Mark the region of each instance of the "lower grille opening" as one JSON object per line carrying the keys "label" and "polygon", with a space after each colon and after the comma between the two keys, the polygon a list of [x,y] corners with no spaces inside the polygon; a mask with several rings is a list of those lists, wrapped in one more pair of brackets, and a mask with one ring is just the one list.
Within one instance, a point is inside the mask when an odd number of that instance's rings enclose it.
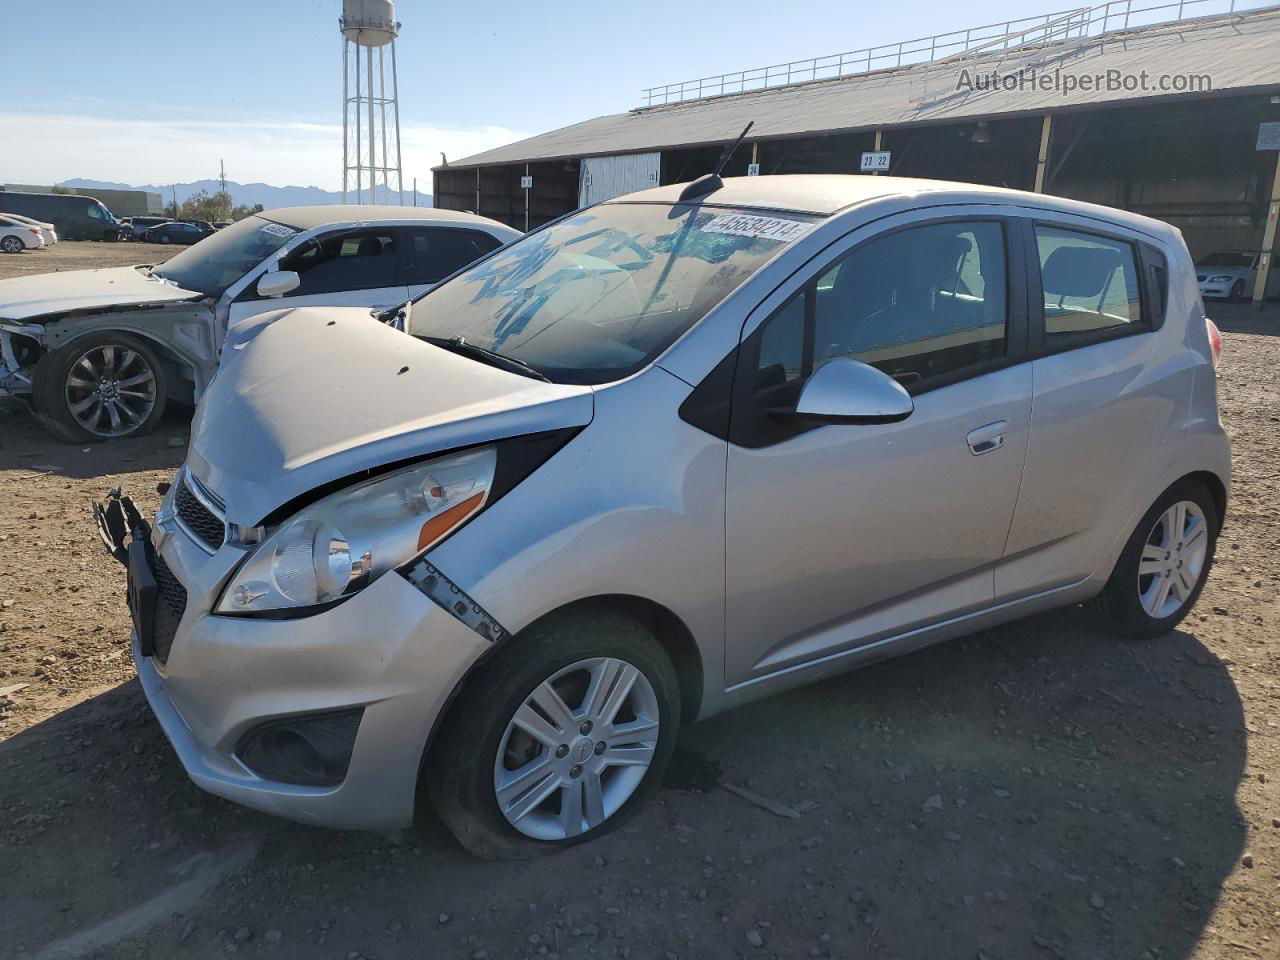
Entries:
{"label": "lower grille opening", "polygon": [[347,710],[272,720],[255,727],[241,741],[236,753],[239,759],[257,775],[267,780],[309,786],[332,786],[340,784],[346,776],[364,707]]}
{"label": "lower grille opening", "polygon": [[178,626],[187,606],[187,591],[177,579],[158,552],[153,555],[152,569],[157,585],[154,631],[155,658],[162,664],[167,661]]}

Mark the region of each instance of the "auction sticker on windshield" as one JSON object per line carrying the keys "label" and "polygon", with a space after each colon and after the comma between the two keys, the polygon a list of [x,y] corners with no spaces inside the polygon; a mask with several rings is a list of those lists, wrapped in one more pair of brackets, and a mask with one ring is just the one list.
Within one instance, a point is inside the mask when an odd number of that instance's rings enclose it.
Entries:
{"label": "auction sticker on windshield", "polygon": [[774,240],[788,242],[799,238],[811,230],[814,224],[780,218],[739,214],[717,216],[700,228],[703,233],[721,234]]}
{"label": "auction sticker on windshield", "polygon": [[287,238],[295,235],[298,231],[292,228],[273,222],[269,222],[260,228],[262,232],[274,236]]}

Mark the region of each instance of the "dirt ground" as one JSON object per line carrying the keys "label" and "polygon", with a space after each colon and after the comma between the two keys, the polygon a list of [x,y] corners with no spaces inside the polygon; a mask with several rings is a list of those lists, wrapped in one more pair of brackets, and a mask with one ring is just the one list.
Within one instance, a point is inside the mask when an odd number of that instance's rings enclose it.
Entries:
{"label": "dirt ground", "polygon": [[[183,455],[184,420],[176,414],[151,438],[86,448],[52,442],[19,410],[0,415],[0,957],[211,958],[234,954],[283,960],[588,957],[650,958],[801,957],[1018,960],[1040,957],[1164,960],[1280,957],[1280,449],[1280,307],[1272,305],[1260,321],[1245,308],[1211,307],[1227,333],[1221,388],[1223,416],[1235,442],[1235,489],[1212,580],[1184,629],[1150,643],[1118,643],[1071,610],[1036,617],[765,701],[686,729],[667,790],[625,830],[556,856],[523,864],[489,864],[468,857],[428,813],[414,829],[393,835],[330,832],[272,819],[206,795],[188,782],[144,702],[130,663],[122,570],[106,557],[91,527],[88,502],[119,484],[155,508],[154,484],[169,478]],[[0,277],[45,263],[68,267],[150,258],[157,248],[66,243],[50,253],[0,258]],[[740,784],[772,800],[809,809],[794,820],[774,815],[715,784]]]}

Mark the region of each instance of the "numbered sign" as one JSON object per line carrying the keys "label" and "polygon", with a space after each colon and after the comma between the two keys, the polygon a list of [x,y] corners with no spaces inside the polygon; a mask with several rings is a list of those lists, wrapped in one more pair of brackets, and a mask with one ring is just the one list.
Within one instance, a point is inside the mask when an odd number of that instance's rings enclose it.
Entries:
{"label": "numbered sign", "polygon": [[891,151],[874,151],[872,152],[862,152],[861,157],[861,172],[888,172],[890,165]]}
{"label": "numbered sign", "polygon": [[758,176],[760,173],[760,163],[749,163],[747,169],[747,176]]}
{"label": "numbered sign", "polygon": [[521,188],[527,190],[533,188],[533,176],[526,175],[521,177]]}

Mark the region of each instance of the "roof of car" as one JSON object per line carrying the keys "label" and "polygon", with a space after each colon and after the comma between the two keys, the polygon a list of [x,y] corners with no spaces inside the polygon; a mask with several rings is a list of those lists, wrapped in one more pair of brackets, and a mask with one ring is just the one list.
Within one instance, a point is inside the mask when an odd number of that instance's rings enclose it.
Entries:
{"label": "roof of car", "polygon": [[502,226],[505,231],[510,229],[496,221],[464,212],[428,207],[385,205],[332,204],[323,205],[286,207],[263,211],[258,216],[302,230],[307,230],[333,223],[398,220],[418,220],[434,222],[453,222]]}
{"label": "roof of car", "polygon": [[[958,202],[1032,205],[1087,216],[1100,217],[1148,232],[1168,233],[1168,225],[1134,213],[1054,196],[966,182],[847,174],[789,174],[751,177],[724,178],[722,187],[698,199],[700,203],[766,210],[801,212],[829,216],[849,207],[877,199],[929,194],[939,201],[947,194],[956,197]],[[675,203],[687,184],[672,184],[617,197],[609,203],[632,202]]]}

